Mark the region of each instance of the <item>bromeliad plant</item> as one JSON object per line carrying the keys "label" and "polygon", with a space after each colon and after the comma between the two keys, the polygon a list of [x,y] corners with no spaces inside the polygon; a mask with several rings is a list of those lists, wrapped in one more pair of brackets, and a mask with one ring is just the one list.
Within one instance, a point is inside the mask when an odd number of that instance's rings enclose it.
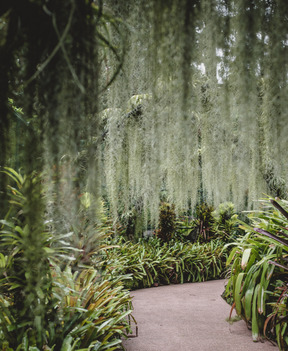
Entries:
{"label": "bromeliad plant", "polygon": [[0,350],[11,351],[15,350],[34,351],[46,350],[63,351],[86,350],[111,351],[117,349],[121,346],[120,338],[129,332],[129,325],[125,318],[131,315],[131,304],[129,294],[123,287],[121,281],[127,278],[120,275],[115,278],[108,274],[101,274],[93,268],[76,267],[71,263],[75,250],[66,243],[72,234],[59,235],[55,238],[47,229],[43,217],[35,218],[35,223],[31,222],[31,215],[27,217],[29,207],[27,199],[32,200],[34,195],[39,201],[38,195],[42,197],[41,176],[34,174],[27,178],[7,167],[4,171],[13,181],[13,185],[9,186],[10,202],[11,206],[5,218],[0,223]]}
{"label": "bromeliad plant", "polygon": [[214,208],[211,206],[205,203],[201,203],[196,206],[196,219],[194,222],[194,233],[195,231],[194,237],[195,237],[202,242],[206,242],[210,240],[215,234],[213,226],[215,221],[213,214]]}
{"label": "bromeliad plant", "polygon": [[236,237],[242,235],[241,230],[238,225],[238,215],[235,213],[234,204],[230,202],[227,202],[220,204],[218,208],[212,213],[214,218],[213,229],[216,234],[217,238],[221,238],[222,241],[229,242],[234,241]]}
{"label": "bromeliad plant", "polygon": [[287,326],[288,322],[287,309],[288,260],[288,214],[286,210],[288,207],[287,201],[276,201],[273,199],[264,200],[265,208],[261,211],[250,215],[252,222],[252,226],[242,223],[242,228],[246,230],[246,235],[232,245],[236,246],[232,249],[227,261],[230,268],[231,275],[226,288],[226,297],[231,300],[232,306],[236,311],[252,328],[252,336],[254,341],[258,341],[263,334],[267,337],[276,339],[280,349],[285,351],[288,347]]}
{"label": "bromeliad plant", "polygon": [[129,317],[132,311],[131,299],[128,291],[123,288],[122,281],[128,278],[120,275],[116,278],[103,279],[95,269],[87,269],[73,273],[70,267],[66,267],[65,271],[60,271],[59,267],[55,267],[54,286],[53,293],[57,300],[57,323],[50,324],[50,328],[47,332],[49,345],[53,345],[56,349],[75,351],[73,350],[86,350],[111,351],[117,349],[121,346],[121,337],[125,337],[127,333],[131,332],[129,321]]}
{"label": "bromeliad plant", "polygon": [[154,286],[160,284],[180,283],[189,282],[199,282],[207,280],[220,278],[225,269],[226,253],[223,249],[223,243],[218,240],[203,244],[197,243],[193,244],[188,242],[184,243],[179,241],[172,241],[163,244],[162,240],[156,237],[145,240],[141,240],[135,244],[120,237],[115,239],[111,242],[115,247],[108,250],[104,249],[102,253],[103,264],[113,277],[129,274],[132,280],[125,282],[126,288],[133,289]]}

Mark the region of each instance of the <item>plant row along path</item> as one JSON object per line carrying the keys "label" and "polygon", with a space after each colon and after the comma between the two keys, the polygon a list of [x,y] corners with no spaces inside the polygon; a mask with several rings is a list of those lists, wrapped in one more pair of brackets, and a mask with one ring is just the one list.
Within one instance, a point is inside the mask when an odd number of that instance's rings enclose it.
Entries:
{"label": "plant row along path", "polygon": [[199,283],[162,286],[154,288],[132,291],[134,310],[133,314],[137,322],[138,335],[136,338],[136,324],[133,328],[134,337],[122,341],[126,351],[188,351],[192,350],[203,351],[211,350],[215,351],[220,350],[246,351],[248,350],[275,351],[279,349],[267,341],[254,343],[251,337],[251,331],[248,330],[244,321],[238,319],[234,313],[229,323],[228,319],[231,307],[221,298],[224,288],[225,280],[215,280]]}
{"label": "plant row along path", "polygon": [[128,278],[123,282],[126,288],[130,290],[168,284],[191,282],[199,282],[214,279],[219,279],[224,272],[227,255],[223,247],[223,243],[217,240],[202,244],[183,243],[176,241],[171,241],[165,244],[156,238],[152,238],[147,241],[142,239],[136,244],[119,237],[112,241],[108,250],[104,248],[103,259],[102,264],[114,279],[120,275],[124,275]]}

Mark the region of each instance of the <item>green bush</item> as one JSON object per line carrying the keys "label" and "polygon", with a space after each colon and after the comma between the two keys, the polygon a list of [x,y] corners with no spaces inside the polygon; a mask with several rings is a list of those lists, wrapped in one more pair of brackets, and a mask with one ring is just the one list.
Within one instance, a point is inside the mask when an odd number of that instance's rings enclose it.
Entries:
{"label": "green bush", "polygon": [[164,242],[169,242],[173,237],[175,233],[176,229],[176,221],[175,206],[165,202],[162,202],[160,207],[159,216],[159,220],[158,227],[156,231],[156,236],[162,240]]}
{"label": "green bush", "polygon": [[[10,208],[5,218],[0,221],[1,256],[2,260],[0,275],[0,348],[6,343],[15,350],[23,342],[39,347],[44,343],[46,338],[45,331],[48,327],[48,320],[54,320],[55,315],[54,302],[52,296],[52,279],[50,267],[50,259],[55,258],[56,252],[51,247],[53,240],[45,228],[43,219],[39,218],[39,198],[41,194],[41,178],[34,174],[24,177],[11,169],[7,168],[3,171],[13,180],[15,186],[8,185],[10,200]],[[37,202],[38,207],[34,206]],[[36,209],[33,214],[33,208]]]}
{"label": "green bush", "polygon": [[242,226],[245,230],[246,234],[236,242],[232,244],[233,248],[230,253],[227,263],[230,269],[231,275],[226,288],[226,298],[232,303],[236,310],[237,314],[241,316],[251,327],[253,340],[257,341],[264,335],[271,338],[276,339],[280,350],[288,350],[288,338],[287,334],[288,314],[287,296],[288,284],[288,268],[287,264],[288,252],[288,214],[286,210],[288,207],[287,201],[281,201],[281,205],[273,199],[269,200],[263,201],[265,206],[263,210],[250,215],[252,221],[251,226],[243,223]]}
{"label": "green bush", "polygon": [[72,273],[70,266],[63,271],[55,266],[54,287],[53,292],[57,300],[57,323],[53,323],[47,332],[49,345],[62,350],[64,345],[70,350],[89,350],[93,349],[101,351],[107,350],[111,351],[117,349],[121,343],[120,336],[124,337],[126,333],[130,332],[130,328],[127,317],[131,315],[132,309],[131,300],[129,291],[125,290],[122,281],[127,277],[121,276],[107,279],[94,269],[86,269],[81,271],[81,273],[76,272]]}
{"label": "green bush", "polygon": [[235,240],[237,236],[238,236],[244,233],[239,228],[238,221],[238,217],[236,213],[235,214],[234,204],[230,202],[226,202],[221,204],[220,204],[218,208],[212,214],[214,218],[213,227],[213,231],[217,237],[226,242],[229,242]]}
{"label": "green bush", "polygon": [[207,242],[211,240],[219,239],[223,241],[228,242],[235,240],[236,237],[243,234],[243,230],[239,229],[238,220],[238,215],[235,213],[234,206],[231,202],[227,202],[219,205],[219,206],[216,210],[211,206],[204,203],[197,205],[195,211],[195,219],[187,216],[180,216],[177,221],[177,229],[176,236],[179,240],[195,242]]}

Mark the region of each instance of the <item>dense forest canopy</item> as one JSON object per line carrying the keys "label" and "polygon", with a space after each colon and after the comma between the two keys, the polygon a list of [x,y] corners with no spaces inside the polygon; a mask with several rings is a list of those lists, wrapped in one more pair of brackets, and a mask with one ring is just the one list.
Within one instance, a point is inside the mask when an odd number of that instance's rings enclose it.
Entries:
{"label": "dense forest canopy", "polygon": [[[104,192],[115,214],[118,208],[128,208],[133,204],[156,214],[161,197],[165,196],[181,210],[204,199],[215,204],[228,200],[235,202],[239,209],[247,206],[264,193],[286,197],[287,165],[285,157],[287,149],[287,95],[288,3],[284,0],[171,0],[105,1],[69,0],[62,2],[55,0],[1,1],[0,69],[1,166],[21,166],[26,174],[45,170],[49,194],[57,194],[51,214],[57,216],[60,212],[73,221],[79,193],[86,191],[98,198]],[[6,178],[1,174],[1,192],[5,188]]]}

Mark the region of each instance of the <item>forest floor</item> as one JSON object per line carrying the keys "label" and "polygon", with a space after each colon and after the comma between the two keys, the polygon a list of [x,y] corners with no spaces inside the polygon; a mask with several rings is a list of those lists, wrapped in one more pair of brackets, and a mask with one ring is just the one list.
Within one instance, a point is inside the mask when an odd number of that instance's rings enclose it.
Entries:
{"label": "forest floor", "polygon": [[[221,296],[224,290],[225,280],[216,280],[202,283],[190,283],[157,287],[132,291],[134,311],[133,315],[137,321],[138,329],[138,336],[129,338],[123,341],[123,345],[127,351],[225,351],[277,351],[278,347],[273,345],[268,341],[253,342],[251,332],[242,319],[229,324],[228,320],[231,308]],[[136,326],[133,324],[133,333],[136,334]],[[233,310],[232,321],[235,315]]]}

